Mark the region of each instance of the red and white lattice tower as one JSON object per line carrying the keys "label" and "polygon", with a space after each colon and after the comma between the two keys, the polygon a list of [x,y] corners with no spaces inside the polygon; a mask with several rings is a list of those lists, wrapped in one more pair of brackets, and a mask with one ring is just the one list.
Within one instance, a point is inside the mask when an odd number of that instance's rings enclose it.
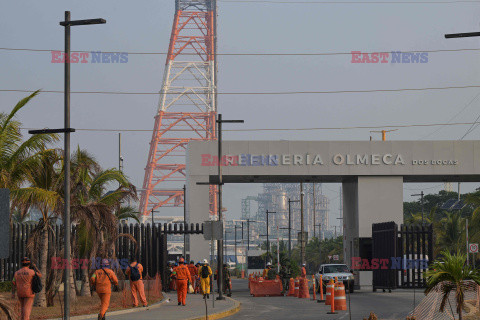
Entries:
{"label": "red and white lattice tower", "polygon": [[[216,41],[216,0],[176,0],[175,13],[161,91],[158,109],[156,116],[145,173],[139,211],[144,215],[150,215],[152,210],[156,210],[162,207],[184,207],[184,194],[183,187],[185,183],[186,173],[185,157],[187,144],[192,140],[213,140],[217,139],[215,122],[216,116],[216,61],[215,57]],[[216,186],[210,186],[210,214],[216,215]]]}

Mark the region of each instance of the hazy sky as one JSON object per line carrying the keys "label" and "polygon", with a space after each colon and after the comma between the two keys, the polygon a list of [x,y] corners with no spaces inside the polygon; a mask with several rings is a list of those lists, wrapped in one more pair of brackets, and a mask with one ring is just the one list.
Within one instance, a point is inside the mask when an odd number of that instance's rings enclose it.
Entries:
{"label": "hazy sky", "polygon": [[[396,51],[480,48],[477,38],[445,40],[444,33],[479,31],[480,3],[408,4],[338,4],[233,3],[218,1],[218,53],[303,53]],[[479,85],[479,51],[428,53],[428,64],[351,64],[351,55],[307,56],[219,56],[219,92],[322,91],[414,88]],[[480,113],[480,97],[467,106],[480,92],[480,88],[407,92],[282,95],[263,95],[219,96],[218,107],[224,118],[245,119],[244,128],[293,128],[395,125],[474,121]],[[14,48],[63,49],[63,28],[57,23],[63,19],[65,10],[71,10],[73,19],[104,17],[107,25],[72,27],[72,50],[143,52],[167,52],[174,11],[174,0],[32,1],[2,1],[0,13],[0,47]],[[88,95],[72,94],[72,128],[152,129],[159,97],[152,95]],[[108,91],[155,92],[160,90],[165,60],[165,55],[130,55],[126,64],[72,64],[72,91]],[[0,89],[28,89],[63,90],[63,65],[51,63],[51,52],[0,51]],[[370,135],[369,129],[327,131],[225,132],[225,139],[302,140],[368,140]],[[61,127],[63,123],[63,94],[43,93],[18,115],[26,127]],[[123,133],[123,153],[126,173],[137,186],[141,187],[151,135],[148,131]],[[79,145],[94,154],[104,167],[117,167],[117,133],[79,131],[73,135],[72,146]],[[459,139],[469,127],[463,126],[405,128],[388,134],[388,140],[414,140],[419,139],[450,140]],[[240,214],[240,199],[261,190],[261,185],[232,185],[225,187],[225,204],[235,217]],[[0,111],[5,112],[27,94],[0,92]],[[438,192],[444,185],[434,184],[405,184],[405,200],[422,188],[429,192]],[[338,185],[329,185],[325,193],[333,199],[338,197]],[[465,139],[479,139],[480,129],[469,134]],[[338,208],[338,198],[332,201],[333,214]],[[471,190],[477,185],[465,184],[464,190]]]}

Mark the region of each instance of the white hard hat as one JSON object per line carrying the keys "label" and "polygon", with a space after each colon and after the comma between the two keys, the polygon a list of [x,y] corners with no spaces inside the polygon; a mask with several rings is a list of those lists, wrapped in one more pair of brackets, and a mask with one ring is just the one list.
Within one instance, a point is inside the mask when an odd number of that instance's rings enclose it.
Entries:
{"label": "white hard hat", "polygon": [[207,259],[204,259],[203,262],[204,264],[208,264],[208,263]]}
{"label": "white hard hat", "polygon": [[269,262],[268,261],[267,266],[271,266],[271,263]]}

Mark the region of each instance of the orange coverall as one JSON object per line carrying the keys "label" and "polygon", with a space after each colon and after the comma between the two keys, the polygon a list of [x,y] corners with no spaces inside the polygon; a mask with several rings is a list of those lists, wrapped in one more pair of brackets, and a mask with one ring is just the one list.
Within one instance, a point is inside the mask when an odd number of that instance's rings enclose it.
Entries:
{"label": "orange coverall", "polygon": [[[143,306],[147,306],[147,300],[145,295],[143,279],[142,275],[143,271],[143,267],[139,262],[137,265],[137,262],[132,262],[126,271],[126,275],[128,276],[130,281],[130,285],[133,302],[133,306],[136,307],[138,306],[138,302],[137,293],[138,292],[141,301]],[[131,267],[135,267],[136,266],[140,274],[140,279],[136,281],[132,281],[130,277],[131,271]]]}
{"label": "orange coverall", "polygon": [[188,287],[188,282],[192,283],[192,279],[188,267],[183,264],[180,264],[180,265],[174,268],[174,270],[176,274],[177,296],[178,302],[182,304],[182,305],[186,305],[186,299]]}
{"label": "orange coverall", "polygon": [[[198,272],[197,267],[193,264],[192,263],[188,265],[188,268],[193,281],[192,282],[192,286],[194,287],[194,291],[195,289],[195,285]],[[195,291],[193,292],[195,293]]]}
{"label": "orange coverall", "polygon": [[[35,271],[26,266],[21,268],[14,274],[13,285],[16,287],[17,293],[21,308],[21,320],[29,320],[33,305],[35,294],[32,290],[32,282]],[[37,272],[38,277],[42,277],[41,273]]]}
{"label": "orange coverall", "polygon": [[96,285],[96,289],[97,293],[101,300],[101,305],[100,314],[103,318],[108,309],[110,301],[111,293],[111,289],[112,285],[118,285],[118,280],[115,274],[111,269],[107,268],[102,268],[104,269],[99,269],[95,271],[91,278],[91,282]]}

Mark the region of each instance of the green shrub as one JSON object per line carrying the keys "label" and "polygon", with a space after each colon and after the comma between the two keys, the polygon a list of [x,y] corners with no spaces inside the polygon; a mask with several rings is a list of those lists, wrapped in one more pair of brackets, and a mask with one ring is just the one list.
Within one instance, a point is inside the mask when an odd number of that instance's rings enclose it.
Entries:
{"label": "green shrub", "polygon": [[13,285],[11,281],[7,281],[3,282],[0,282],[0,292],[8,292],[12,291],[12,287]]}

